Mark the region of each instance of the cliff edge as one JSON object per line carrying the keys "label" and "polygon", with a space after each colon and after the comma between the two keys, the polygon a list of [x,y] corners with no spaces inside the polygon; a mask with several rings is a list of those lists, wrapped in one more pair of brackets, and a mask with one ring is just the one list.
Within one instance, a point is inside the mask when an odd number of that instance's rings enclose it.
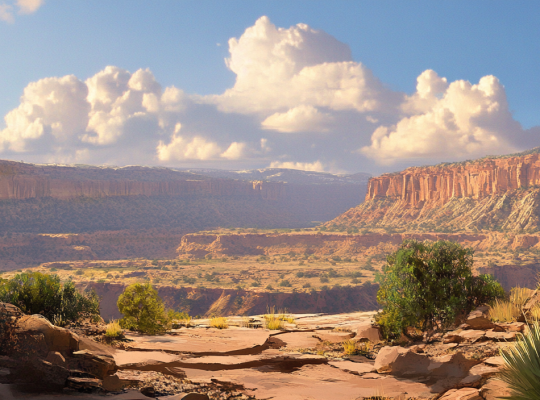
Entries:
{"label": "cliff edge", "polygon": [[340,216],[324,225],[328,228],[379,228],[445,232],[479,230],[493,230],[522,232],[536,232],[539,227],[540,199],[540,147],[527,152],[503,157],[488,157],[473,161],[424,167],[413,167],[397,173],[383,175],[370,179],[364,203],[349,210]]}

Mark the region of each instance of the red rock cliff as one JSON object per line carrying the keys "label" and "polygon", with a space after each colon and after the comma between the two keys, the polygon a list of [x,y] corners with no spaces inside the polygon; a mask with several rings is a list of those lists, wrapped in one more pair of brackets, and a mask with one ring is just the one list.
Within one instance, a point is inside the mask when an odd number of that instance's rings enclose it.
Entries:
{"label": "red rock cliff", "polygon": [[365,202],[326,224],[327,227],[366,227],[400,228],[407,230],[433,230],[452,231],[480,229],[522,231],[537,231],[539,226],[540,202],[540,154],[535,153],[501,158],[486,158],[475,161],[426,167],[414,167],[395,174],[386,174],[369,180]]}

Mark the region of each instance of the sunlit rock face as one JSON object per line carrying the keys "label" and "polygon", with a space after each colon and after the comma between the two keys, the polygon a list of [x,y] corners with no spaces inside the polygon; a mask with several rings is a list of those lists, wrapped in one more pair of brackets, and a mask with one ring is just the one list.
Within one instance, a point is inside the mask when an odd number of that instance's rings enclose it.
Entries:
{"label": "sunlit rock face", "polygon": [[370,180],[364,203],[348,211],[327,225],[365,226],[428,230],[453,231],[481,229],[519,231],[537,231],[539,222],[537,214],[540,198],[540,156],[536,150],[531,152],[500,158],[486,158],[473,161],[424,167],[415,167],[393,174],[385,174]]}

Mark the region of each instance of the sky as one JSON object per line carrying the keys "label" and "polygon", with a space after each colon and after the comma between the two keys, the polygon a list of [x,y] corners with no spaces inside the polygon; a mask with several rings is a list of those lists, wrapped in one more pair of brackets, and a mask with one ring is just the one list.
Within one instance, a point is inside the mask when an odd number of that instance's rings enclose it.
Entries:
{"label": "sky", "polygon": [[248,169],[278,167],[337,173],[368,172],[374,174],[400,170],[406,167],[512,153],[540,145],[540,3],[536,1],[348,1],[297,1],[63,0],[0,0],[0,141],[0,159],[40,163],[111,165],[148,165],[187,168]]}

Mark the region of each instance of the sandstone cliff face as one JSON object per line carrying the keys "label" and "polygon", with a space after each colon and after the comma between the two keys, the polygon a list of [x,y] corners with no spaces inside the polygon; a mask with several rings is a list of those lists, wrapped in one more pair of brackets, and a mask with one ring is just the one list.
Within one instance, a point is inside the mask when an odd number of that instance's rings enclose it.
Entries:
{"label": "sandstone cliff face", "polygon": [[538,231],[540,208],[540,154],[527,154],[527,155],[502,158],[483,159],[478,161],[427,167],[414,167],[395,174],[386,174],[369,180],[365,203],[350,210],[327,224],[327,226],[360,227],[382,227],[403,228],[407,230],[444,230],[453,231],[477,229],[520,231]]}
{"label": "sandstone cliff face", "polygon": [[[274,306],[278,309],[286,309],[291,313],[332,313],[358,311],[369,311],[379,308],[375,298],[379,286],[371,283],[367,285],[306,293],[274,293],[249,291],[230,289],[218,289],[162,286],[157,289],[167,308],[188,312],[191,315],[209,316],[214,314],[223,316],[234,315],[253,315],[267,313],[267,307]],[[101,299],[101,316],[106,319],[118,319],[122,317],[118,310],[116,303],[119,295],[125,290],[125,285],[104,283],[87,283],[78,285],[80,289],[94,289]]]}
{"label": "sandstone cliff face", "polygon": [[43,166],[5,161],[0,161],[0,232],[73,233],[107,230],[166,228],[190,231],[225,226],[271,228],[285,227],[289,228],[311,226],[313,221],[325,221],[335,217],[356,204],[364,196],[366,187],[363,181],[335,178],[336,182],[307,184],[215,178],[193,173],[160,168],[133,167],[115,168],[52,166]]}

